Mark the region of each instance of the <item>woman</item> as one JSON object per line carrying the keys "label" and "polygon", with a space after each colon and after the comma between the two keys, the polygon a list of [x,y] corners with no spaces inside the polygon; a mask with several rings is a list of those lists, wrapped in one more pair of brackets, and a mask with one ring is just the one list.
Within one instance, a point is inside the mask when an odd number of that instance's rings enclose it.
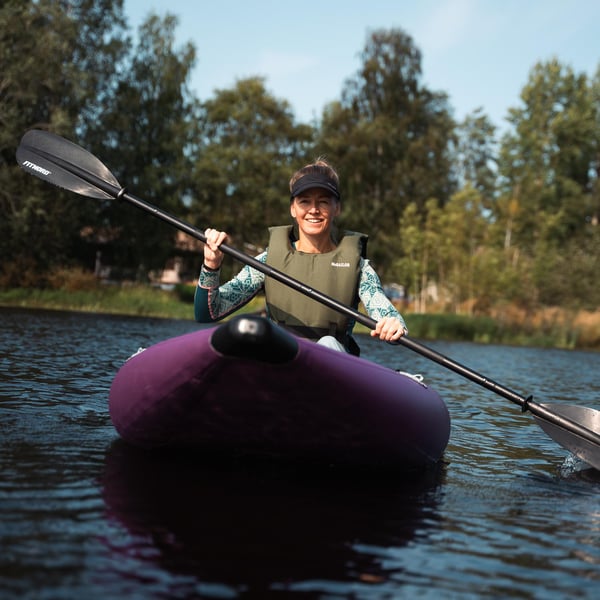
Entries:
{"label": "woman", "polygon": [[[405,321],[383,292],[379,278],[365,257],[367,236],[353,232],[347,232],[338,240],[333,233],[334,220],[341,212],[338,174],[323,158],[298,170],[290,180],[290,212],[295,225],[271,228],[268,249],[255,258],[344,304],[357,308],[360,299],[368,313],[377,323],[371,334],[385,341],[395,341],[407,332]],[[359,349],[352,336],[354,320],[315,301],[246,265],[230,282],[220,285],[219,272],[224,256],[218,246],[229,238],[225,232],[207,228],[203,262],[195,295],[195,319],[200,322],[213,322],[225,317],[245,304],[264,288],[268,315],[274,321],[300,335],[336,349],[359,355]]]}

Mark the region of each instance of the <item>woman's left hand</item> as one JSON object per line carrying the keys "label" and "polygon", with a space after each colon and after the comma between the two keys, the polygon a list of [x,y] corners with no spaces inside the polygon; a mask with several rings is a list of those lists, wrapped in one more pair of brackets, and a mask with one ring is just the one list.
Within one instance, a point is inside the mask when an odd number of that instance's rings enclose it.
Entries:
{"label": "woman's left hand", "polygon": [[379,338],[384,341],[395,341],[407,333],[407,331],[401,321],[395,317],[385,317],[377,322],[375,329],[371,331],[371,336]]}

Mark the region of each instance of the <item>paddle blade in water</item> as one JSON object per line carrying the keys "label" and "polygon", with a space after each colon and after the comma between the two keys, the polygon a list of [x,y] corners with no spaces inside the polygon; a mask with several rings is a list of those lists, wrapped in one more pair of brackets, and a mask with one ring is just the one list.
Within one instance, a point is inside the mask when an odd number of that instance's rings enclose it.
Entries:
{"label": "paddle blade in water", "polygon": [[[577,434],[534,414],[534,418],[545,433],[580,459],[595,468],[600,470],[600,447],[591,441],[585,439]],[[570,420],[595,433],[600,435],[600,412],[590,408],[578,406],[561,404],[542,405],[545,408],[550,409],[558,415]]]}
{"label": "paddle blade in water", "polygon": [[89,152],[77,145],[61,137],[45,131],[37,130],[31,130],[24,135],[18,148],[16,154],[17,161],[24,170],[54,185],[87,197],[102,199],[114,199],[121,188],[118,181],[105,165]]}

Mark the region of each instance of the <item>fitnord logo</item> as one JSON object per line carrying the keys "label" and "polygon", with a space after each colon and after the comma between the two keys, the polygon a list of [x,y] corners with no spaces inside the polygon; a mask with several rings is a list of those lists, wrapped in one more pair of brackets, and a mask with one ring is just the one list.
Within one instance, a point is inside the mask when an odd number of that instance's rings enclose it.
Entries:
{"label": "fitnord logo", "polygon": [[48,175],[52,172],[51,171],[29,161],[23,161],[23,166],[40,173],[44,175]]}

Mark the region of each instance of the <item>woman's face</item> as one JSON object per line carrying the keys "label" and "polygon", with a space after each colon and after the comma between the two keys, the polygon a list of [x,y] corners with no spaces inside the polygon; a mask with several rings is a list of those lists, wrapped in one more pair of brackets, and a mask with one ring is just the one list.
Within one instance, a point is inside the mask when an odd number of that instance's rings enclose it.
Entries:
{"label": "woman's face", "polygon": [[325,190],[320,188],[312,188],[302,193],[294,199],[290,206],[290,212],[292,216],[296,221],[300,232],[308,236],[312,236],[329,235],[333,222],[334,218],[340,214],[341,207],[339,202]]}

